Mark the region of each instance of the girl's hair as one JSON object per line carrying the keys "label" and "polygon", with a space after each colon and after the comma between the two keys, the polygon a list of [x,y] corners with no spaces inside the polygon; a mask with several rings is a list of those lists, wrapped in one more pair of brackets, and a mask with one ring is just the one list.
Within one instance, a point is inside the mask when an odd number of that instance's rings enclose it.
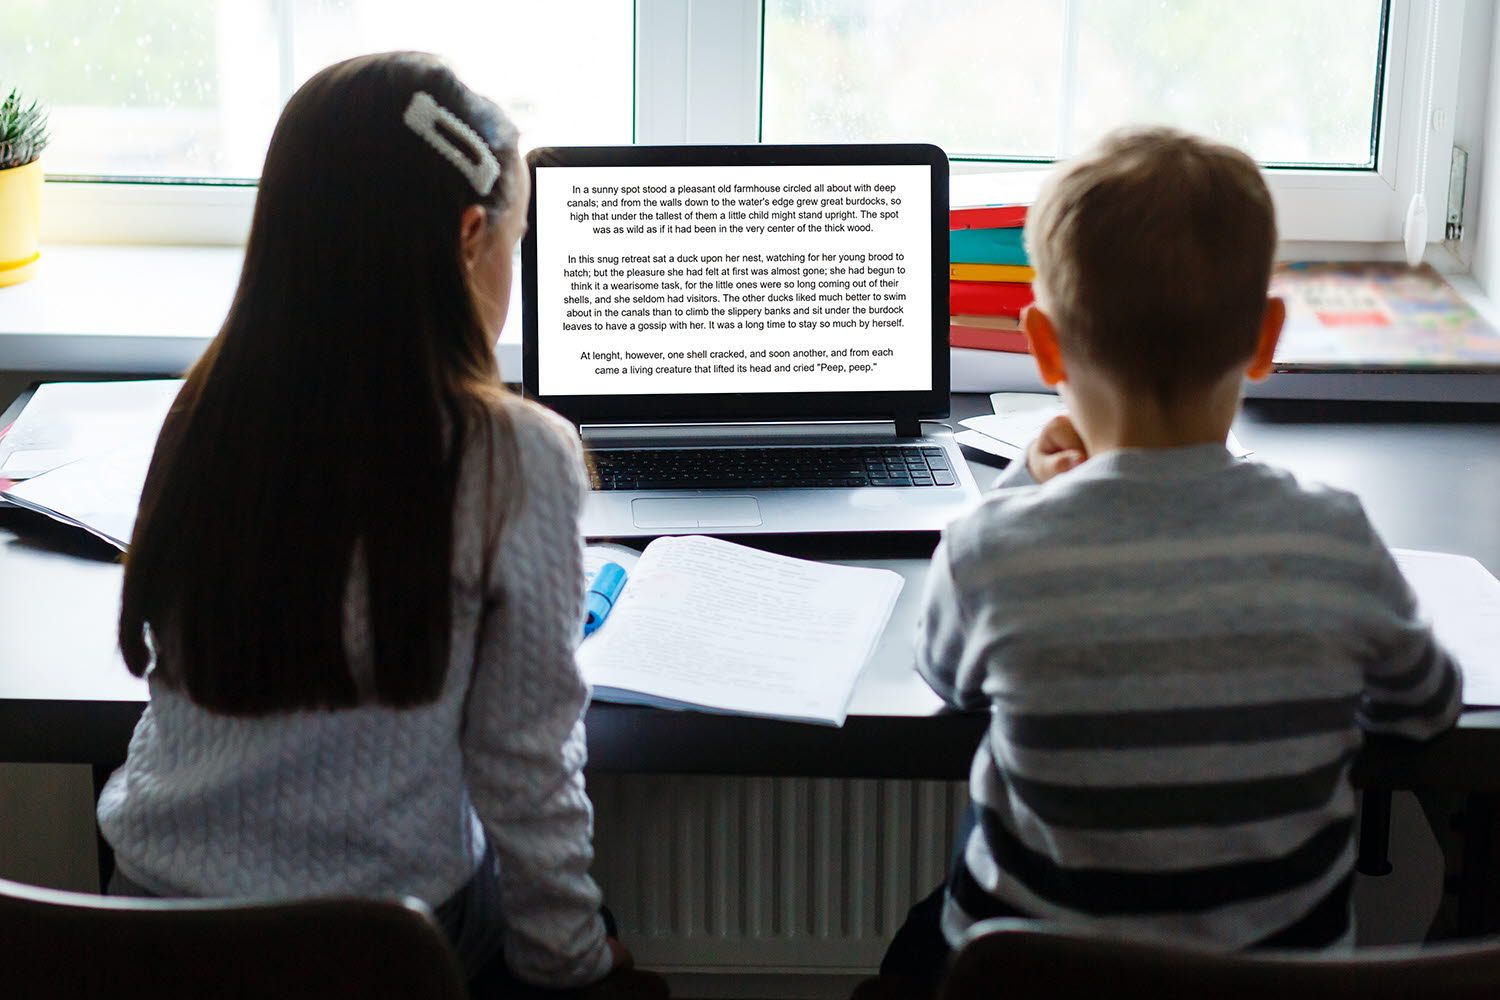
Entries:
{"label": "girl's hair", "polygon": [[[460,216],[470,204],[485,206],[492,226],[516,196],[516,131],[498,107],[468,90],[441,60],[418,52],[355,58],[320,71],[292,96],[275,129],[264,166],[239,287],[222,329],[189,374],[157,442],[126,564],[119,634],[125,664],[139,677],[157,653],[155,674],[209,710],[244,715],[375,702],[400,707],[432,702],[443,686],[449,656],[454,503],[464,445],[479,439],[492,459],[491,484],[516,468],[514,437],[504,407],[491,338],[474,307],[461,254]],[[421,91],[483,139],[503,169],[488,191],[402,118]],[[357,691],[343,643],[344,605],[357,546],[366,572],[374,690]],[[451,147],[478,153],[451,121],[435,125]],[[487,503],[490,549],[498,537],[501,512]]]}

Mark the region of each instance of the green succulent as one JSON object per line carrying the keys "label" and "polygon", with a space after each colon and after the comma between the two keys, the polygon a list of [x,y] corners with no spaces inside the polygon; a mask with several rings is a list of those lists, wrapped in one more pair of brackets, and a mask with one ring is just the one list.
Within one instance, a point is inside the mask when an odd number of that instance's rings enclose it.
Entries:
{"label": "green succulent", "polygon": [[50,141],[47,111],[34,100],[27,103],[18,90],[13,89],[0,102],[0,170],[23,166],[37,159]]}

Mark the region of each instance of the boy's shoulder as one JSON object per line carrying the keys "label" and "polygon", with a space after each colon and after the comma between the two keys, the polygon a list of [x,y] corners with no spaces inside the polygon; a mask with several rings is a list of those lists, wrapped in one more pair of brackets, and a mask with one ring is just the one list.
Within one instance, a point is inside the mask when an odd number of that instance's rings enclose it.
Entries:
{"label": "boy's shoulder", "polygon": [[1148,482],[1067,473],[1046,483],[997,490],[985,495],[977,506],[950,524],[944,534],[950,560],[956,565],[973,560],[1024,559],[1027,553],[1060,547],[1099,546],[1193,537],[1200,538],[1268,532],[1331,535],[1347,542],[1367,544],[1375,537],[1360,500],[1350,491],[1300,477],[1285,469],[1261,461],[1239,461],[1212,476],[1195,479]]}

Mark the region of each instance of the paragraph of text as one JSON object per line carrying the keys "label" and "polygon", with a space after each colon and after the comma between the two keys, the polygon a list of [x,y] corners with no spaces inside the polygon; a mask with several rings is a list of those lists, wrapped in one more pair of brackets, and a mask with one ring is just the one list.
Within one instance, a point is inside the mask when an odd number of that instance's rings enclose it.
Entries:
{"label": "paragraph of text", "polygon": [[863,252],[754,254],[614,255],[569,254],[563,274],[568,280],[561,328],[573,332],[697,332],[707,330],[867,329],[902,326],[906,301],[904,253],[895,251],[884,253]]}

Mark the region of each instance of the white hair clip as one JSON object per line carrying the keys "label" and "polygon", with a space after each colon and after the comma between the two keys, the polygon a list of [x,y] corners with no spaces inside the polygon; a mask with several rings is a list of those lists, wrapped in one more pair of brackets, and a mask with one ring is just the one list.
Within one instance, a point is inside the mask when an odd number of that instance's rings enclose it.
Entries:
{"label": "white hair clip", "polygon": [[[427,92],[419,91],[414,93],[403,115],[404,123],[462,172],[480,197],[485,197],[491,192],[501,172],[500,164],[492,151],[475,130],[455,114],[442,106]],[[454,136],[462,138],[470,147],[468,156],[438,126],[439,121]]]}

